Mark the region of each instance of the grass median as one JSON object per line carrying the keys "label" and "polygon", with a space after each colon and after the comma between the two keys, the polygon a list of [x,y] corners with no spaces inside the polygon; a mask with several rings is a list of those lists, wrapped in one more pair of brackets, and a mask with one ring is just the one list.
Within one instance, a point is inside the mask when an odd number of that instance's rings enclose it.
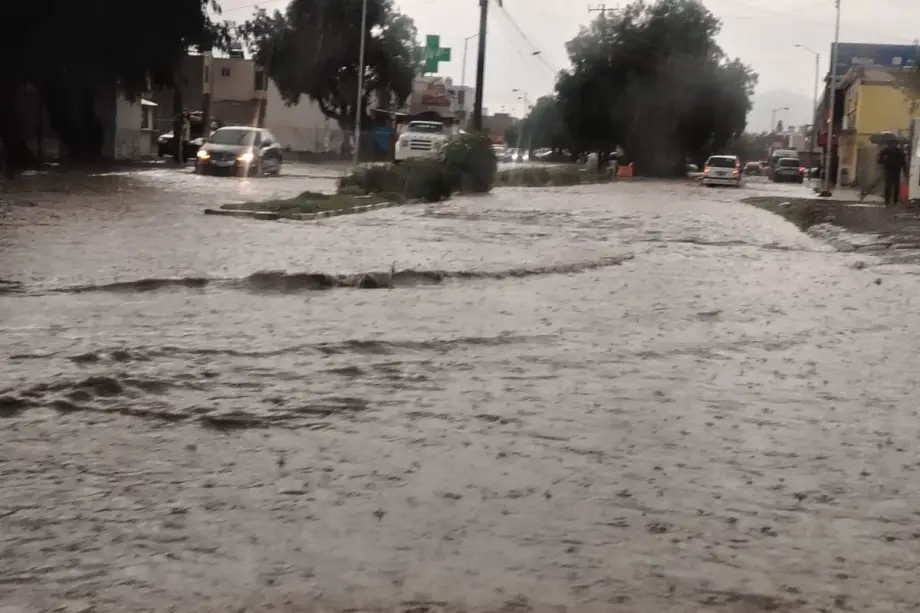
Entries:
{"label": "grass median", "polygon": [[293,198],[223,205],[221,209],[231,211],[254,211],[268,213],[275,213],[282,217],[296,218],[303,215],[312,215],[326,213],[346,213],[366,206],[392,202],[396,204],[401,203],[401,197],[394,194],[367,194],[345,190],[334,194],[329,194],[307,191]]}

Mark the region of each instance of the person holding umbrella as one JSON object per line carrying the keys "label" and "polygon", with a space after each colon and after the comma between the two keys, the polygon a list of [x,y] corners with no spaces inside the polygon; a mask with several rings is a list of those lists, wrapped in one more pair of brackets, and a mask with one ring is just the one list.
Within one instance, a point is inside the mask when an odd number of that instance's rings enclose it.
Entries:
{"label": "person holding umbrella", "polygon": [[878,164],[882,166],[884,181],[884,197],[886,206],[898,204],[899,196],[902,172],[907,173],[907,159],[903,151],[898,145],[896,138],[887,138],[885,144],[878,157]]}

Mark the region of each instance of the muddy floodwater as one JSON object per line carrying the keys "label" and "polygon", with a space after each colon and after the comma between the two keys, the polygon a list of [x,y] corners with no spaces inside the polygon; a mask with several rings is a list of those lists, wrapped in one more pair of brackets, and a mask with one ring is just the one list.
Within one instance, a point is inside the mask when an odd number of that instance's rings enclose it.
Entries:
{"label": "muddy floodwater", "polygon": [[775,215],[738,202],[744,194],[807,193],[807,188],[752,183],[743,190],[708,190],[688,183],[639,181],[569,189],[511,189],[437,205],[404,207],[313,223],[271,222],[205,217],[203,207],[335,187],[320,171],[294,167],[281,179],[243,180],[202,177],[166,169],[92,177],[28,177],[4,190],[0,236],[0,612],[19,613],[58,610],[74,613],[239,611],[548,612],[902,612],[920,609],[920,356],[920,269],[870,254],[842,253]]}

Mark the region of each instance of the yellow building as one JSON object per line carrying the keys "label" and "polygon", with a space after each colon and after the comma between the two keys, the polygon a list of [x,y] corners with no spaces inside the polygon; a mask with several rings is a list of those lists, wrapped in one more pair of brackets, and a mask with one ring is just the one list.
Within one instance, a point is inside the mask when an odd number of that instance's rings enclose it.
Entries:
{"label": "yellow building", "polygon": [[838,142],[839,169],[838,180],[840,185],[862,185],[871,186],[876,176],[878,147],[870,142],[871,135],[886,131],[908,137],[912,114],[912,101],[898,85],[895,74],[889,69],[878,66],[857,64],[845,76],[839,87],[845,94],[842,124]]}

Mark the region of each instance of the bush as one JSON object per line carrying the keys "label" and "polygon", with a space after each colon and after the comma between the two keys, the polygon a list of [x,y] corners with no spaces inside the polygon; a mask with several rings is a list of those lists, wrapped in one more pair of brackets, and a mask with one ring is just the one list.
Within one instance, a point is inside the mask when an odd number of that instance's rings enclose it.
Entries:
{"label": "bush", "polygon": [[468,133],[451,140],[445,149],[443,163],[455,191],[466,193],[488,193],[494,184],[497,170],[497,161],[492,147],[492,143],[486,135],[480,134]]}
{"label": "bush", "polygon": [[443,164],[435,161],[409,161],[400,165],[388,166],[373,166],[360,169],[339,179],[338,186],[340,193],[360,193],[384,195],[395,201],[414,200],[422,200],[428,202],[436,202],[449,198],[453,192],[452,183]]}
{"label": "bush", "polygon": [[497,172],[497,162],[488,137],[476,134],[466,134],[448,142],[442,161],[426,160],[412,160],[393,166],[372,166],[359,169],[339,179],[338,186],[339,194],[378,194],[398,201],[411,200],[422,200],[428,202],[436,202],[447,199],[455,192],[474,193],[488,193],[491,189]]}
{"label": "bush", "polygon": [[573,166],[562,166],[560,167],[530,167],[505,170],[498,173],[496,177],[496,183],[504,186],[533,187],[552,186],[561,187],[609,181],[612,176],[611,172],[605,171],[600,172],[581,169]]}

